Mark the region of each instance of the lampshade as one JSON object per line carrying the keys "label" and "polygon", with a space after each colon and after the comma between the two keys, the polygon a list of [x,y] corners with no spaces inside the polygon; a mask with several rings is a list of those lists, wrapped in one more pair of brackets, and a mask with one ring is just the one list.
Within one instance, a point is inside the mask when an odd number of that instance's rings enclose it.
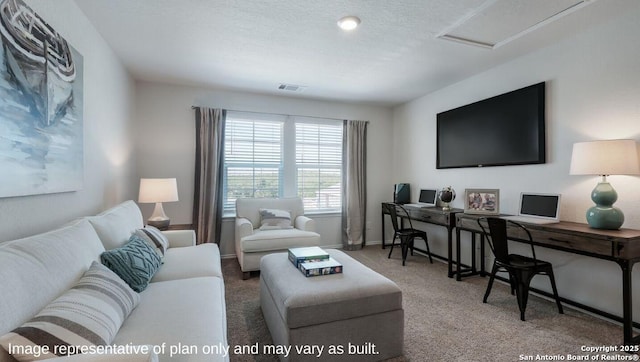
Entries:
{"label": "lampshade", "polygon": [[570,170],[570,174],[575,175],[633,175],[640,174],[640,164],[638,158],[638,153],[636,142],[632,140],[618,139],[620,140],[605,140],[575,143],[573,147]]}
{"label": "lampshade", "polygon": [[138,203],[151,203],[172,202],[179,201],[178,196],[177,185],[176,178],[142,178],[140,181],[139,196]]}

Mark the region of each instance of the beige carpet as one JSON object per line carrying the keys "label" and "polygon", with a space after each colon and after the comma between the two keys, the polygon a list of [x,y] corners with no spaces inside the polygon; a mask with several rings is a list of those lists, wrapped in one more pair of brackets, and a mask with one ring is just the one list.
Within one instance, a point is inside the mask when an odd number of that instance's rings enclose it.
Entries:
{"label": "beige carpet", "polygon": [[[534,296],[530,297],[525,322],[520,321],[515,296],[511,295],[507,286],[501,283],[495,283],[487,304],[481,303],[488,278],[471,277],[459,282],[447,277],[447,264],[435,261],[431,265],[424,256],[409,256],[405,267],[401,266],[400,251],[396,249],[390,260],[386,256],[388,249],[382,250],[378,244],[359,251],[348,252],[351,256],[397,283],[403,292],[403,304],[405,311],[405,333],[404,356],[393,361],[519,361],[521,357],[552,356],[584,355],[589,353],[581,351],[581,346],[616,346],[622,341],[622,327],[565,307],[565,315],[559,315],[554,303]],[[250,280],[243,280],[236,259],[226,259],[222,262],[225,279],[228,327],[228,341],[231,347],[273,344],[261,313],[259,299],[259,277],[256,273]],[[231,361],[277,361],[276,356],[248,354],[242,355],[231,355]]]}

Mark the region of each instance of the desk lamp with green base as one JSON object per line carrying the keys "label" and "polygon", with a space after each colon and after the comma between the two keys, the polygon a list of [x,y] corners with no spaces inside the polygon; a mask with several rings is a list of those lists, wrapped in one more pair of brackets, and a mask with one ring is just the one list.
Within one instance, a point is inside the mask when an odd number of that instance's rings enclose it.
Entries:
{"label": "desk lamp with green base", "polygon": [[618,230],[624,222],[624,213],[618,208],[613,206],[618,197],[617,193],[607,180],[608,175],[635,175],[640,174],[640,164],[638,160],[638,151],[636,142],[632,140],[604,140],[602,141],[580,142],[573,145],[570,174],[575,175],[599,175],[603,178],[592,191],[591,198],[595,205],[588,209],[586,215],[587,223],[594,229]]}

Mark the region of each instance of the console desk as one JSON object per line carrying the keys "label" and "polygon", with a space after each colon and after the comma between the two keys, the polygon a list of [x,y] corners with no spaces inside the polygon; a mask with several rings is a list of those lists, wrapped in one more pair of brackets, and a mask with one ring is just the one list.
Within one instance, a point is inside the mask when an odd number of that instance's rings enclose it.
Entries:
{"label": "console desk", "polygon": [[[460,265],[458,262],[458,268],[455,272],[452,268],[452,250],[453,240],[452,236],[456,221],[454,215],[464,211],[461,209],[452,208],[446,212],[440,207],[419,207],[403,205],[412,220],[442,226],[447,229],[448,255],[447,259],[448,265],[448,277],[452,278],[460,269]],[[392,244],[387,244],[385,240],[385,215],[386,215],[384,206],[382,208],[381,220],[382,230],[382,249]],[[426,250],[415,248],[417,250],[426,253]],[[383,205],[389,203],[382,203]],[[440,257],[440,259],[446,259],[444,258]]]}
{"label": "console desk", "polygon": [[[523,223],[531,233],[534,245],[538,246],[615,262],[622,268],[622,288],[623,314],[622,318],[591,308],[584,308],[609,318],[623,323],[624,345],[633,345],[640,344],[640,336],[633,336],[632,270],[634,264],[640,260],[640,230],[625,229],[615,230],[604,230],[592,229],[586,224],[570,222],[561,222],[552,224],[539,224]],[[456,244],[458,251],[460,247],[460,232],[464,230],[472,233],[473,241],[476,233],[481,235],[481,253],[484,254],[484,236],[477,223],[477,219],[486,215],[476,215],[456,213]],[[526,233],[519,228],[512,227],[508,229],[508,239],[518,242],[529,243]],[[486,275],[484,264],[484,255],[481,255],[481,270],[476,272],[481,275]],[[565,303],[577,305],[577,303],[561,298]],[[456,263],[460,263],[458,257]]]}

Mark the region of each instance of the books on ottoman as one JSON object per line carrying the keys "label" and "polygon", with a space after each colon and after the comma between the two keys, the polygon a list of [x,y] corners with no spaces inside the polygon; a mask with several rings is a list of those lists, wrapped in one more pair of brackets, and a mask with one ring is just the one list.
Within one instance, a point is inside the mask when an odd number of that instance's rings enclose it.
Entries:
{"label": "books on ottoman", "polygon": [[342,273],[344,267],[338,261],[332,258],[320,261],[304,262],[300,263],[299,269],[306,277],[310,277],[314,276],[336,274]]}
{"label": "books on ottoman", "polygon": [[303,262],[316,261],[320,261],[329,259],[329,254],[325,251],[319,247],[302,247],[298,248],[290,248],[288,251],[288,257],[295,267],[299,269],[299,264]]}

